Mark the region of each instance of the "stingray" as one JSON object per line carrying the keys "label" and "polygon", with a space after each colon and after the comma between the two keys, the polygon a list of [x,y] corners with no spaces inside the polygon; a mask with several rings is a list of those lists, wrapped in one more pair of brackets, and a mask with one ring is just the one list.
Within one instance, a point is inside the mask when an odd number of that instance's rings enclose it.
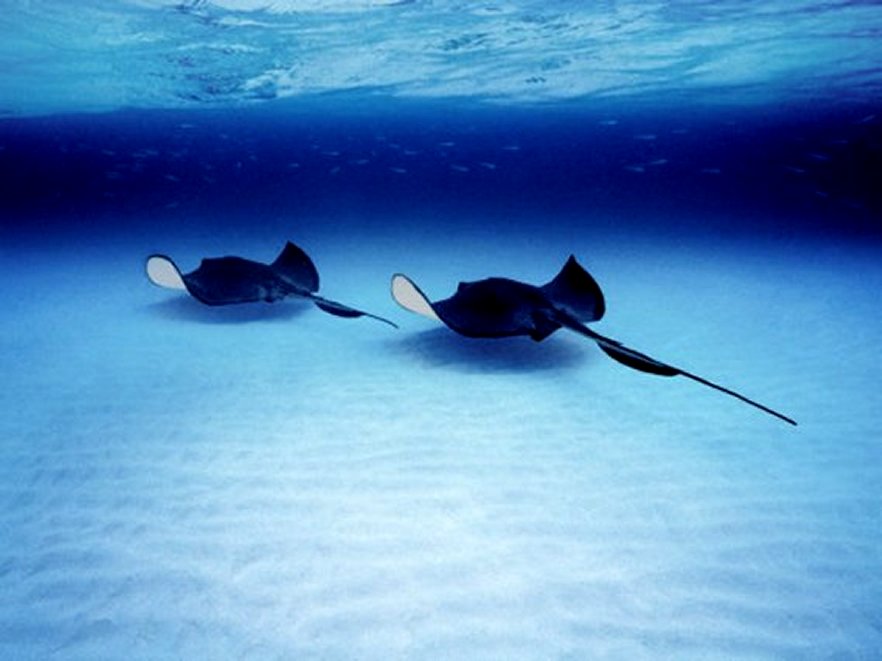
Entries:
{"label": "stingray", "polygon": [[400,273],[392,276],[392,297],[405,309],[442,322],[457,333],[472,338],[497,338],[526,335],[536,341],[542,341],[556,331],[565,328],[595,341],[608,356],[622,364],[639,371],[660,376],[682,376],[724,393],[793,425],[797,424],[794,420],[737,392],[682,369],[660,361],[590,329],[585,324],[601,320],[605,312],[604,296],[597,282],[571,255],[560,271],[548,284],[537,286],[506,278],[496,277],[470,282],[461,282],[452,297],[432,302],[409,277]]}
{"label": "stingray", "polygon": [[198,269],[184,275],[170,257],[160,254],[148,256],[146,263],[147,277],[156,285],[171,289],[184,290],[205,305],[217,306],[261,301],[273,302],[292,296],[309,299],[321,310],[340,317],[352,318],[366,316],[398,328],[396,324],[384,318],[317,295],[320,277],[310,257],[300,248],[289,241],[278,256],[270,265],[235,256],[203,259]]}

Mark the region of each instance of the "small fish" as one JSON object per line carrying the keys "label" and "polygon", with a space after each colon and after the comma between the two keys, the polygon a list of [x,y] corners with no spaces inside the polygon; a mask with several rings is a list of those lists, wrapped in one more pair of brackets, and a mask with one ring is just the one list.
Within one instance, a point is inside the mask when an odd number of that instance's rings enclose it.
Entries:
{"label": "small fish", "polygon": [[141,159],[155,157],[159,155],[159,151],[155,149],[145,148],[132,153],[132,157],[136,159]]}

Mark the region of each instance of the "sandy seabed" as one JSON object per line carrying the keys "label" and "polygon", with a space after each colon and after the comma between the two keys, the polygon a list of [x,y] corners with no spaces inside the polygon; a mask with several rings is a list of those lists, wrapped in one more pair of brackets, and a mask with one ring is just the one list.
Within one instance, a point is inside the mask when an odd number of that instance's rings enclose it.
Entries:
{"label": "sandy seabed", "polygon": [[[413,237],[392,235],[372,247],[319,233],[242,243],[241,238],[84,241],[80,245],[13,242],[1,249],[7,275],[0,293],[0,404],[0,656],[7,659],[308,658],[586,659],[874,658],[882,648],[882,439],[879,432],[882,263],[879,246],[844,242],[749,243],[631,242],[459,236],[456,245],[415,247]],[[434,298],[446,297],[459,281],[501,274],[541,283],[552,276],[573,251],[605,288],[609,314],[596,328],[661,359],[733,387],[799,420],[796,429],[696,383],[635,373],[609,360],[590,341],[560,332],[545,342],[467,340],[397,308],[388,296],[389,275],[404,270]],[[370,320],[339,320],[301,302],[214,309],[148,284],[141,271],[144,255],[160,248],[194,269],[200,257],[231,252],[268,261],[289,237],[302,245],[317,262],[326,295],[395,319],[398,331]]]}

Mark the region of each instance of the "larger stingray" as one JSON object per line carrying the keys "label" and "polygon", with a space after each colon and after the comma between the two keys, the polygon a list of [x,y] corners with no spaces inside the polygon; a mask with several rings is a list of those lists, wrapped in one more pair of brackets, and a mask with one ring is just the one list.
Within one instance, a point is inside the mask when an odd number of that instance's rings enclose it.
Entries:
{"label": "larger stingray", "polygon": [[472,282],[461,282],[453,296],[433,302],[404,274],[395,274],[392,279],[392,296],[403,308],[442,322],[458,333],[469,337],[492,338],[526,335],[538,342],[561,328],[566,328],[594,340],[606,354],[618,362],[637,370],[661,376],[683,376],[727,394],[793,425],[797,424],[793,419],[727,388],[684,370],[662,362],[591,330],[584,324],[600,320],[605,312],[604,296],[597,282],[576,260],[572,255],[554,279],[541,287],[506,278],[494,277]]}
{"label": "larger stingray", "polygon": [[155,284],[166,288],[184,290],[203,303],[214,306],[260,301],[273,302],[291,296],[309,299],[321,310],[340,317],[370,317],[398,328],[392,321],[320,296],[316,293],[319,288],[319,275],[313,262],[301,248],[289,241],[276,259],[270,265],[235,256],[203,259],[198,269],[183,275],[171,258],[160,253],[147,257],[146,270],[149,279]]}

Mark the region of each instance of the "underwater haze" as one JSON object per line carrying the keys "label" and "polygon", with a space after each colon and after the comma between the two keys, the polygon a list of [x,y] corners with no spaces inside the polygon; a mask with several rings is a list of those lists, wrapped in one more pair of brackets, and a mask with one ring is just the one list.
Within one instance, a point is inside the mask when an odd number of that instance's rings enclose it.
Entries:
{"label": "underwater haze", "polygon": [[[0,339],[0,657],[7,659],[872,659],[882,654],[882,397],[878,356],[882,340],[882,4],[868,1],[658,1],[128,0],[10,0],[0,15]],[[496,276],[538,285],[551,281],[572,254],[602,287],[607,312],[590,329],[767,405],[798,422],[797,427],[689,379],[633,371],[566,328],[537,343],[526,336],[475,340],[399,307],[389,293],[392,274],[405,273],[433,302],[451,297],[460,283]],[[148,255],[167,255],[188,275],[206,258],[233,256],[271,264],[289,240],[307,252],[320,273],[320,295],[395,322],[330,315],[301,298],[217,306],[151,283],[144,268]]]}

